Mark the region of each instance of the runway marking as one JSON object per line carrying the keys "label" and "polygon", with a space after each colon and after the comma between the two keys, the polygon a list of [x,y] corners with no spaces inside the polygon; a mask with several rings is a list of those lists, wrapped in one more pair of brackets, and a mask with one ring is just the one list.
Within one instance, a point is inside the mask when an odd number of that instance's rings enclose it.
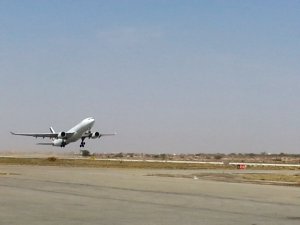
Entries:
{"label": "runway marking", "polygon": [[10,173],[4,172],[0,172],[0,175],[5,175],[3,176],[12,175],[19,175],[21,174],[15,173]]}
{"label": "runway marking", "polygon": [[294,220],[300,220],[300,217],[287,217],[287,219]]}

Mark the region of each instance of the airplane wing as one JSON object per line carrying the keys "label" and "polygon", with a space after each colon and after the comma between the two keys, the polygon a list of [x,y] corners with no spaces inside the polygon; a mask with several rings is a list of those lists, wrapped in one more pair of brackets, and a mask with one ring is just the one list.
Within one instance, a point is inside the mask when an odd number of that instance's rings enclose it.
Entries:
{"label": "airplane wing", "polygon": [[[99,133],[100,134],[96,137],[99,138],[103,136],[112,136],[117,134],[115,133],[109,133],[105,134],[103,133]],[[83,134],[82,137],[83,138],[91,138],[93,134],[94,133],[88,132],[87,132]],[[99,132],[95,132],[97,133]]]}
{"label": "airplane wing", "polygon": [[112,136],[116,135],[116,133],[113,133],[109,134],[101,134],[100,133],[99,138],[103,136]]}
{"label": "airplane wing", "polygon": [[[13,135],[28,136],[34,137],[38,138],[36,137],[47,138],[57,138],[59,134],[60,133],[19,133],[9,132]],[[73,133],[66,133],[66,138],[67,138],[73,135]]]}

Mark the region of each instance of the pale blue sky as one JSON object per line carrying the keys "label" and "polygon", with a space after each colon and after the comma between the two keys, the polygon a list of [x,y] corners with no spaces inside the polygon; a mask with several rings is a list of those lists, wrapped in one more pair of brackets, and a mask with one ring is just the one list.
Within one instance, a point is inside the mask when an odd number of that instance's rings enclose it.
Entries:
{"label": "pale blue sky", "polygon": [[[23,150],[46,151],[54,149],[35,145],[38,140],[22,137],[11,137],[9,130],[24,132],[47,132],[50,124],[58,131],[65,131],[85,117],[92,116],[96,118],[95,130],[102,132],[118,131],[118,135],[98,141],[91,140],[87,142],[87,148],[96,152],[150,152],[154,153],[241,152],[300,152],[300,28],[300,1],[176,1],[172,0],[148,1],[18,1],[0,0],[0,61],[1,151]],[[63,151],[76,151],[80,148],[78,143],[67,146]]]}

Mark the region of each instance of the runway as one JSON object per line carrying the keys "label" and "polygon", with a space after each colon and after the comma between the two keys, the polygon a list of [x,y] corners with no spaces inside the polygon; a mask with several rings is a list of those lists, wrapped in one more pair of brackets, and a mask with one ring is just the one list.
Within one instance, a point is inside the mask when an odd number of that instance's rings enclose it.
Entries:
{"label": "runway", "polygon": [[[166,173],[167,170],[87,168],[35,166],[16,166],[0,165],[0,224],[8,225],[32,224],[30,225],[51,224],[67,225],[72,224],[85,224],[94,225],[103,224],[112,225],[116,224],[127,225],[186,225],[205,224],[224,225],[233,224],[265,225],[300,224],[300,188],[294,187],[219,182],[209,180],[148,176],[154,173]],[[177,170],[176,173],[187,173],[192,172],[187,170]],[[169,174],[175,171],[167,171]]]}

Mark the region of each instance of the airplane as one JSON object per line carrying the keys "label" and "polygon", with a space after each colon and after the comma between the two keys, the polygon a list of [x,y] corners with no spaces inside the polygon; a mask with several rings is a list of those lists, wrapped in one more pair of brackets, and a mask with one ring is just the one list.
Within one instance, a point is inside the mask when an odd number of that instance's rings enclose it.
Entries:
{"label": "airplane", "polygon": [[99,138],[103,136],[107,136],[116,135],[116,133],[110,134],[102,134],[98,132],[91,132],[91,128],[92,128],[95,122],[95,120],[92,116],[83,120],[75,126],[66,132],[62,131],[63,132],[56,133],[52,127],[50,127],[50,132],[52,133],[19,133],[9,132],[13,135],[30,136],[37,138],[39,137],[44,138],[48,138],[52,139],[52,143],[36,143],[39,145],[49,145],[61,147],[65,147],[67,144],[78,141],[80,138],[81,140],[80,147],[84,147],[85,145],[85,141],[83,141],[87,138],[91,139],[90,138],[94,139]]}

